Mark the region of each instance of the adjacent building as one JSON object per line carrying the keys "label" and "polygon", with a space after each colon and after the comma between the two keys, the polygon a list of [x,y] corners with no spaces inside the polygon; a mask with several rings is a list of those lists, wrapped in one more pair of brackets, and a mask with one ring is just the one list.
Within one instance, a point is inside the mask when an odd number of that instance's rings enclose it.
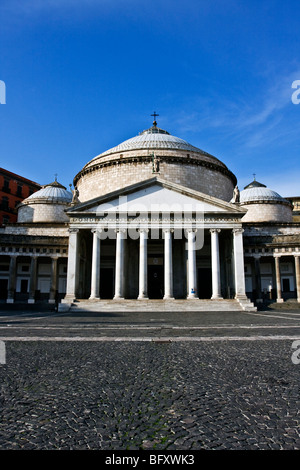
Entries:
{"label": "adjacent building", "polygon": [[16,207],[20,202],[42,187],[38,184],[21,176],[4,169],[0,167],[0,227],[8,223],[13,223],[17,221],[17,212]]}

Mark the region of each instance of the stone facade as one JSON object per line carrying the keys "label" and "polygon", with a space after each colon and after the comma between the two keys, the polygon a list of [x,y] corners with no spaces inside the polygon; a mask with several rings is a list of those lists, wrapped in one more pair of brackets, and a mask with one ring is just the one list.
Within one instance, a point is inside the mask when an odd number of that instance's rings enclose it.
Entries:
{"label": "stone facade", "polygon": [[66,204],[60,202],[56,202],[56,204],[39,202],[32,205],[24,204],[19,207],[18,214],[18,223],[36,223],[54,221],[59,221],[68,223],[69,219],[66,213]]}
{"label": "stone facade", "polygon": [[[150,178],[157,175],[166,180],[171,181],[224,200],[229,201],[232,197],[233,189],[236,183],[236,178],[226,166],[216,158],[208,154],[191,151],[187,152],[176,148],[172,150],[159,148],[145,150],[141,149],[133,151],[129,150],[100,155],[89,162],[74,178],[74,185],[78,188],[80,201],[84,202],[91,199],[91,193],[95,198],[113,191]],[[154,168],[154,158],[159,162]]]}
{"label": "stone facade", "polygon": [[241,206],[248,210],[243,218],[243,222],[274,222],[278,221],[287,222],[292,222],[293,219],[291,205],[284,203],[270,203],[263,201],[259,203],[244,204]]}

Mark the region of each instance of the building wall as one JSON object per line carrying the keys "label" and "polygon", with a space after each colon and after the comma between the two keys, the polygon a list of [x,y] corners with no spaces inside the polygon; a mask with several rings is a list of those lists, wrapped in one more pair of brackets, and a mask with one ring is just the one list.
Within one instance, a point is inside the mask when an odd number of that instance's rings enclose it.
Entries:
{"label": "building wall", "polygon": [[18,223],[46,222],[69,222],[69,217],[66,215],[65,210],[68,206],[66,204],[58,203],[54,204],[50,203],[40,203],[36,202],[34,203],[21,205],[18,211]]}
{"label": "building wall", "polygon": [[4,169],[0,168],[0,226],[8,222],[13,223],[17,221],[17,216],[16,205],[33,193],[41,188],[40,185],[21,176],[10,172]]}
{"label": "building wall", "polygon": [[82,203],[88,200],[145,180],[158,176],[169,181],[185,186],[189,188],[226,201],[230,201],[232,197],[234,185],[232,179],[225,174],[216,170],[203,166],[197,164],[160,161],[159,173],[153,173],[152,161],[142,161],[130,162],[125,165],[118,164],[106,166],[103,166],[96,170],[89,173],[83,174],[77,182],[77,187],[79,191],[79,199]]}
{"label": "building wall", "polygon": [[253,203],[249,204],[241,204],[241,207],[247,209],[247,212],[243,218],[241,222],[292,222],[293,219],[291,206],[286,204],[276,203]]}

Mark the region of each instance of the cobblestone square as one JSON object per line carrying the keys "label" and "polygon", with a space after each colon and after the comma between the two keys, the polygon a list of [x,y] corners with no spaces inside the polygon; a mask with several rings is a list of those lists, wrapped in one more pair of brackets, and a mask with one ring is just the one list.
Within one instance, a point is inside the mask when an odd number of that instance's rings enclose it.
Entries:
{"label": "cobblestone square", "polygon": [[[0,449],[79,450],[83,449],[104,450],[186,450],[213,449],[250,450],[261,449],[272,450],[283,449],[300,450],[299,426],[300,422],[299,401],[299,365],[292,362],[292,339],[277,338],[268,336],[253,338],[228,335],[227,339],[198,334],[194,341],[184,337],[169,339],[159,336],[141,340],[130,332],[138,325],[128,324],[122,340],[115,341],[115,336],[102,341],[100,330],[114,323],[108,317],[102,318],[103,323],[96,337],[80,337],[71,335],[67,338],[49,337],[48,327],[63,327],[63,337],[71,330],[71,326],[79,322],[83,331],[93,324],[94,335],[97,330],[95,318],[68,319],[64,317],[34,319],[24,316],[1,321],[0,325],[8,325],[2,330],[11,335],[10,327],[18,328],[23,322],[23,338],[6,341],[6,364],[0,365],[1,403],[0,432]],[[45,336],[39,340],[24,337],[24,331],[32,335],[37,324]],[[249,318],[237,313],[244,323]],[[293,321],[294,328],[299,324]]]}

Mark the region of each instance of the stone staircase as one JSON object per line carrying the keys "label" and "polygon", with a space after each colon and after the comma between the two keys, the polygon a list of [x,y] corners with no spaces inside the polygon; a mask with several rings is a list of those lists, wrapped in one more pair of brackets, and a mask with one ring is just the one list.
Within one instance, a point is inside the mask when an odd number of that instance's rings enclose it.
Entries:
{"label": "stone staircase", "polygon": [[201,312],[226,311],[257,311],[256,307],[248,300],[241,302],[234,299],[220,299],[216,300],[204,299],[197,299],[185,300],[187,299],[165,300],[158,299],[144,300],[125,299],[119,300],[77,300],[72,303],[67,303],[63,302],[59,304],[58,312],[77,312],[81,311],[92,312],[164,312],[186,312],[184,311],[194,312],[203,311]]}

